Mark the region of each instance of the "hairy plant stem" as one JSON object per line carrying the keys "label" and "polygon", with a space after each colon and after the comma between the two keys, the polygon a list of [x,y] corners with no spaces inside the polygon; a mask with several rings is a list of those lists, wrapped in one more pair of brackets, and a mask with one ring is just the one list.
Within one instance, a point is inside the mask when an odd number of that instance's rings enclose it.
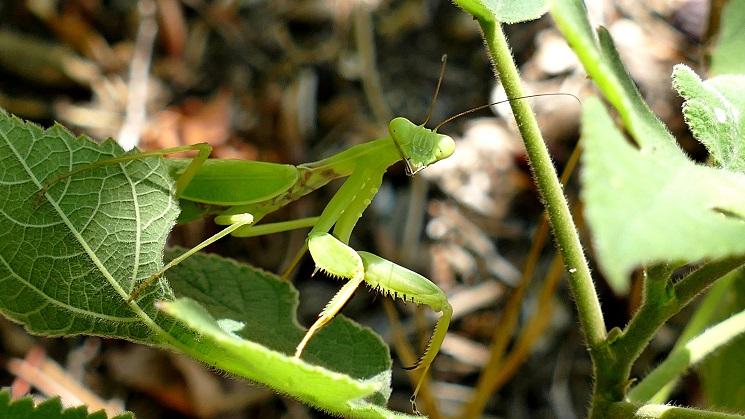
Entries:
{"label": "hairy plant stem", "polygon": [[[584,253],[558,176],[540,132],[534,115],[527,102],[518,100],[510,102],[518,127],[523,138],[535,181],[549,218],[559,251],[564,259],[571,287],[576,303],[581,325],[589,346],[593,348],[602,344],[606,336],[606,330],[599,302]],[[481,20],[480,24],[498,76],[503,84],[508,97],[513,98],[525,95],[520,84],[519,74],[500,24],[489,21]]]}
{"label": "hairy plant stem", "polygon": [[632,365],[652,338],[659,325],[658,320],[669,318],[675,304],[674,295],[668,281],[673,269],[666,266],[656,266],[645,271],[644,282],[644,290],[642,304],[623,332],[616,328],[611,330],[603,349],[599,351],[596,368],[596,387],[593,395],[591,412],[598,417],[604,416],[606,410],[611,403],[624,400],[627,388],[630,383],[629,379]]}
{"label": "hairy plant stem", "polygon": [[[580,323],[592,356],[603,344],[607,334],[599,302],[580,240],[558,177],[532,111],[526,101],[519,100],[510,102],[519,129],[522,136],[538,190],[546,209],[557,244],[558,249],[563,258],[577,309]],[[518,72],[500,24],[483,19],[478,19],[497,74],[510,98],[524,96]]]}

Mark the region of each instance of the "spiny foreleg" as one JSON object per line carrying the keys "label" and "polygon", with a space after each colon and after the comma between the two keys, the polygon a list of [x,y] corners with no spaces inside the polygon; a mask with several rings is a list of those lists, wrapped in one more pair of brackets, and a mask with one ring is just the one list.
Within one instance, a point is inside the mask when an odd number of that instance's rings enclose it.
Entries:
{"label": "spiny foreleg", "polygon": [[421,275],[371,253],[365,252],[357,252],[362,260],[364,268],[364,279],[371,287],[386,295],[392,295],[407,301],[426,305],[436,312],[443,312],[438,320],[431,338],[424,353],[417,363],[409,369],[421,369],[421,374],[411,398],[412,408],[414,412],[418,414],[415,403],[416,397],[426,377],[427,372],[438,352],[446,335],[452,315],[452,309],[444,292],[433,283]]}
{"label": "spiny foreleg", "polygon": [[318,319],[308,330],[300,343],[297,347],[294,356],[299,358],[307,344],[316,332],[329,323],[351,297],[356,289],[364,280],[364,268],[360,256],[350,247],[328,233],[310,233],[308,240],[308,249],[316,265],[316,269],[324,272],[334,277],[350,279],[329,302],[319,315]]}

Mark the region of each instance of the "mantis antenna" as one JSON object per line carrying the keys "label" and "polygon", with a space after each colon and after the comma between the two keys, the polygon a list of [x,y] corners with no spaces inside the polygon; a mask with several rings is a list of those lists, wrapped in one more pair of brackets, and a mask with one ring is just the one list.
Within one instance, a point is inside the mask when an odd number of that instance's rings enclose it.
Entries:
{"label": "mantis antenna", "polygon": [[426,118],[422,124],[423,127],[428,123],[432,115],[441,85],[443,80],[447,62],[447,54],[443,54],[441,58],[441,67],[440,72],[432,100],[429,107]]}
{"label": "mantis antenna", "polygon": [[[431,118],[434,108],[444,76],[447,62],[447,54],[443,54],[441,58],[441,67],[437,82],[431,102],[429,106],[425,120],[420,126],[423,127],[428,123]],[[406,164],[406,171],[407,175],[412,176],[418,171],[413,168],[409,158],[407,156],[402,149],[396,137],[392,137],[394,145],[395,145],[402,159]]]}
{"label": "mantis antenna", "polygon": [[444,125],[458,118],[477,111],[499,104],[530,98],[545,96],[570,96],[574,98],[578,103],[582,103],[580,99],[576,95],[569,93],[544,93],[538,94],[527,95],[519,97],[514,98],[510,98],[498,101],[483,105],[464,111],[449,117],[438,124],[433,130],[435,132]]}

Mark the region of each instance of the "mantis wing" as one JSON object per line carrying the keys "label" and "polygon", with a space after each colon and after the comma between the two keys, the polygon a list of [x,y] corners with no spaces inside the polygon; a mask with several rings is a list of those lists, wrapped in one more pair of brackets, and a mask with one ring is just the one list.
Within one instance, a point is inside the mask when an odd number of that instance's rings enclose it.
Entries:
{"label": "mantis wing", "polygon": [[[298,169],[293,165],[241,160],[206,160],[192,179],[180,197],[189,201],[221,206],[229,206],[249,204],[259,202],[273,198],[284,192],[298,181]],[[189,165],[189,159],[167,159],[172,175],[178,176]]]}

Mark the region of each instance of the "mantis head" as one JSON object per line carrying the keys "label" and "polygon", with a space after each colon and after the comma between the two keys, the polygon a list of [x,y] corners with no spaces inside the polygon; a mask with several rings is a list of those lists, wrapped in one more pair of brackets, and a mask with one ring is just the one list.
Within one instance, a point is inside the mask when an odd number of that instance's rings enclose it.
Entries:
{"label": "mantis head", "polygon": [[416,125],[407,119],[402,117],[396,117],[389,124],[389,132],[403,159],[407,165],[407,172],[412,175],[432,164],[448,157],[452,155],[455,150],[455,141],[449,136],[438,133],[422,126]]}

